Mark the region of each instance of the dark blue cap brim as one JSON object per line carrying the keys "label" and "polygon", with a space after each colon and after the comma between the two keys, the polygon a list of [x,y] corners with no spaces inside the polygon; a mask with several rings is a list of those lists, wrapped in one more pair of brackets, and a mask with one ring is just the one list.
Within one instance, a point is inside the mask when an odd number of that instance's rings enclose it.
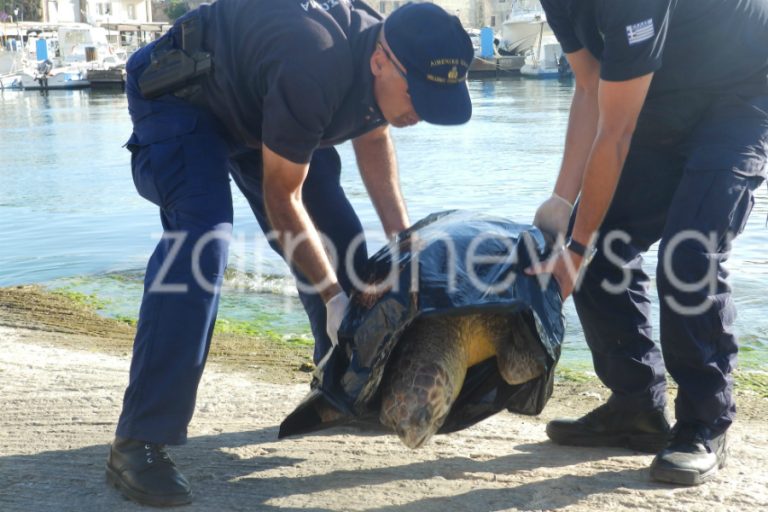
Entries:
{"label": "dark blue cap brim", "polygon": [[431,124],[442,125],[458,125],[468,122],[472,113],[472,106],[466,82],[448,86],[432,84],[425,80],[414,78],[408,80],[408,92],[410,96],[415,110],[421,119]]}

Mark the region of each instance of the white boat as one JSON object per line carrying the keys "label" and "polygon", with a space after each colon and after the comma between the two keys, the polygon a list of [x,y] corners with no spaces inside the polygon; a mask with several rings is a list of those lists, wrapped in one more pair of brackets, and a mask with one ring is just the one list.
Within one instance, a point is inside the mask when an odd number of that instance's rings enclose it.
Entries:
{"label": "white boat", "polygon": [[0,57],[3,57],[2,68],[2,72],[0,75],[0,90],[20,88],[19,78],[19,74],[23,65],[23,56],[21,52],[10,52],[5,55],[0,54]]}
{"label": "white boat", "polygon": [[19,83],[20,77],[16,72],[12,74],[6,74],[0,76],[0,90],[9,89],[16,89],[21,88]]}
{"label": "white boat", "polygon": [[2,83],[3,87],[29,90],[52,89],[76,89],[89,87],[88,72],[95,70],[119,69],[124,67],[125,61],[124,55],[114,49],[107,41],[106,32],[103,28],[82,24],[70,24],[59,27],[55,44],[60,55],[35,62],[25,61],[13,79],[8,79]]}
{"label": "white boat", "polygon": [[90,86],[86,76],[87,70],[75,65],[55,67],[51,66],[46,66],[44,62],[39,64],[34,68],[29,67],[20,73],[19,72],[17,87],[26,90],[53,90],[86,88]]}
{"label": "white boat", "polygon": [[126,59],[125,51],[109,44],[106,29],[85,24],[69,24],[61,26],[58,30],[58,44],[61,62],[65,64],[80,63],[92,63],[91,65],[113,66],[124,64]]}
{"label": "white boat", "polygon": [[554,36],[544,36],[539,38],[538,44],[529,54],[526,58],[525,64],[521,67],[520,72],[522,76],[533,78],[558,78],[570,75],[570,70],[561,47]]}
{"label": "white boat", "polygon": [[502,24],[501,37],[499,45],[499,50],[504,53],[521,55],[527,53],[536,43],[537,39],[542,31],[549,34],[552,33],[547,23],[544,11],[538,10],[527,11],[513,10]]}
{"label": "white boat", "polygon": [[31,90],[53,90],[86,88],[90,86],[87,76],[87,68],[77,64],[73,64],[61,66],[55,66],[51,60],[36,62],[25,62],[22,68],[18,70],[14,76],[3,83],[4,88]]}

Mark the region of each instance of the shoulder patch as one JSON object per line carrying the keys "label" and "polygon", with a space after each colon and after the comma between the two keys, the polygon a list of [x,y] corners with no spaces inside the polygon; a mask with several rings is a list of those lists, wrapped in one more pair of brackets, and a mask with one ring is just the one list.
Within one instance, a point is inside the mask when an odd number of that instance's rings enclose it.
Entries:
{"label": "shoulder patch", "polygon": [[626,26],[628,40],[629,46],[634,45],[653,38],[655,34],[653,19],[649,19],[645,21],[631,25]]}

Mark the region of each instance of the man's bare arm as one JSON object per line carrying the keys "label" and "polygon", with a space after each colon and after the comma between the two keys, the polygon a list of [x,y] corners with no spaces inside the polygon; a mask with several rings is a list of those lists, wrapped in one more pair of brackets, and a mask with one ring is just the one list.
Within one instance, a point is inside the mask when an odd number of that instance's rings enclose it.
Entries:
{"label": "man's bare arm", "polygon": [[399,176],[394,146],[390,136],[388,127],[384,126],[354,139],[353,144],[361,176],[387,236],[391,237],[410,226],[409,218],[400,187]]}
{"label": "man's bare arm", "polygon": [[583,180],[580,206],[576,219],[572,236],[576,240],[582,243],[587,243],[591,237],[600,227],[614,195],[630,145],[639,114],[644,103],[653,75],[650,73],[634,79],[618,82],[600,81],[598,97],[600,113],[596,137],[588,160]]}
{"label": "man's bare arm", "polygon": [[575,88],[572,100],[567,129],[563,159],[554,192],[573,204],[581,189],[584,172],[596,133],[599,115],[598,102],[598,93],[600,66],[599,61],[592,56],[586,49],[581,49],[566,56],[574,73],[575,81]]}
{"label": "man's bare arm", "polygon": [[315,285],[325,302],[341,291],[336,274],[324,249],[318,232],[310,218],[302,201],[301,189],[309,169],[309,164],[297,164],[282,157],[269,149],[266,145],[262,145],[264,199],[267,215],[287,258],[298,267],[311,283]]}

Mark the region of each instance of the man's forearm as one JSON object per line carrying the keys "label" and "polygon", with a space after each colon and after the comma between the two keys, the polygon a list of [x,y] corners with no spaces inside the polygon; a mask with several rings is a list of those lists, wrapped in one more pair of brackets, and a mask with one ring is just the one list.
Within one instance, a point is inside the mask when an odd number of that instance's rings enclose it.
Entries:
{"label": "man's forearm", "polygon": [[587,243],[591,237],[600,227],[607,212],[618,184],[622,169],[629,150],[636,123],[653,77],[651,73],[633,79],[621,82],[601,81],[598,93],[598,101],[600,116],[598,130],[587,163],[582,186],[580,207],[574,225],[573,238],[582,243]]}
{"label": "man's forearm", "polygon": [[590,206],[579,209],[575,222],[572,237],[580,243],[586,244],[599,229],[613,198],[629,148],[629,139],[617,137],[598,137],[594,144],[592,152],[588,161],[581,192],[581,204]]}
{"label": "man's forearm", "polygon": [[[268,146],[264,145],[262,149],[263,161],[263,191],[266,213],[283,251],[286,261],[298,268],[322,296],[325,302],[341,291],[336,274],[322,245],[320,237],[303,204],[301,190],[309,168],[309,164],[298,164],[288,160],[271,150]],[[342,262],[345,255],[339,255]]]}
{"label": "man's forearm", "polygon": [[563,160],[554,191],[573,205],[581,190],[586,166],[596,134],[599,112],[596,93],[577,89],[573,96],[567,130]]}
{"label": "man's forearm", "polygon": [[[297,266],[305,276],[314,286],[326,302],[337,293],[341,291],[335,272],[323,247],[319,234],[308,215],[299,197],[292,197],[287,200],[265,193],[265,206],[271,224],[277,236],[287,261]],[[339,255],[342,260],[345,255]]]}
{"label": "man's forearm", "polygon": [[409,227],[410,223],[404,199],[401,191],[394,147],[387,130],[355,139],[353,143],[361,176],[387,236],[390,237]]}

